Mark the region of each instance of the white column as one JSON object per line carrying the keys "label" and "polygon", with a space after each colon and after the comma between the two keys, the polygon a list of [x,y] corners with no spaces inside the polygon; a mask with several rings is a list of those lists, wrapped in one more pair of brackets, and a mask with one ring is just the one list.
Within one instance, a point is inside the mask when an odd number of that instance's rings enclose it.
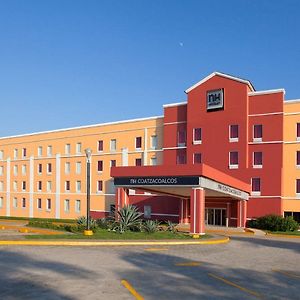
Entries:
{"label": "white column", "polygon": [[61,170],[61,161],[60,154],[56,154],[56,180],[55,205],[55,218],[59,219],[60,217],[60,192],[61,184],[60,180]]}
{"label": "white column", "polygon": [[128,166],[128,148],[122,148],[122,166]]}
{"label": "white column", "polygon": [[146,165],[144,166],[148,165],[148,129],[146,128],[144,128],[144,145],[143,160],[143,165]]}
{"label": "white column", "polygon": [[34,157],[32,156],[30,156],[29,163],[29,216],[30,218],[34,217],[34,212],[33,214],[34,208],[33,210],[34,201],[33,197],[34,189]]}
{"label": "white column", "polygon": [[7,162],[6,166],[7,168],[6,172],[7,176],[6,185],[6,216],[10,216],[10,170],[11,162],[10,158],[7,158]]}

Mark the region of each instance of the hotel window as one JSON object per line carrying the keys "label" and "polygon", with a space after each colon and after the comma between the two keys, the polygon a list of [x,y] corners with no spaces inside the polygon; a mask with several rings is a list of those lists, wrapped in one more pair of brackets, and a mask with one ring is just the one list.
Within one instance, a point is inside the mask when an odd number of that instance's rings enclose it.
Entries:
{"label": "hotel window", "polygon": [[18,149],[14,149],[14,159],[17,159],[18,157]]}
{"label": "hotel window", "polygon": [[157,140],[157,136],[156,135],[152,135],[154,136],[151,136],[151,149],[157,149],[158,144]]}
{"label": "hotel window", "polygon": [[101,159],[99,162],[98,160],[98,164],[97,168],[98,172],[102,172],[103,170],[103,162]]}
{"label": "hotel window", "polygon": [[186,164],[186,155],[184,154],[181,154],[177,155],[177,164]]}
{"label": "hotel window", "polygon": [[296,179],[296,191],[297,197],[300,197],[300,179]]}
{"label": "hotel window", "polygon": [[15,196],[13,199],[13,207],[16,208],[17,208],[18,204],[17,198]]}
{"label": "hotel window", "polygon": [[14,181],[13,184],[13,190],[16,191],[17,191],[17,181]]}
{"label": "hotel window", "polygon": [[110,163],[110,167],[115,167],[116,165],[116,160],[111,160]]}
{"label": "hotel window", "polygon": [[263,160],[262,152],[253,152],[253,168],[262,168]]}
{"label": "hotel window", "polygon": [[42,172],[42,164],[38,164],[38,173],[41,174]]}
{"label": "hotel window", "polygon": [[157,158],[155,157],[151,157],[150,161],[150,165],[154,166],[157,165]]}
{"label": "hotel window", "polygon": [[202,129],[200,128],[194,128],[193,133],[193,143],[196,144],[201,144],[202,142]]}
{"label": "hotel window", "polygon": [[193,163],[196,164],[201,164],[201,153],[194,153],[193,159]]}
{"label": "hotel window", "polygon": [[23,148],[22,151],[22,156],[24,159],[27,155],[27,151],[26,148]]}
{"label": "hotel window", "polygon": [[66,192],[70,192],[70,181],[65,181],[65,190]]}
{"label": "hotel window", "polygon": [[297,151],[296,154],[296,163],[297,167],[299,167],[300,169],[300,151]]}
{"label": "hotel window", "polygon": [[26,208],[26,198],[22,198],[22,208]]}
{"label": "hotel window", "polygon": [[22,181],[22,191],[26,191],[26,181]]}
{"label": "hotel window", "polygon": [[142,159],[141,158],[137,158],[136,160],[135,158],[135,166],[142,166]]}
{"label": "hotel window", "polygon": [[263,134],[263,130],[262,125],[254,125],[253,128],[253,141],[260,142],[258,141],[262,141]]}
{"label": "hotel window", "polygon": [[47,199],[46,202],[46,208],[47,210],[51,210],[51,199]]}
{"label": "hotel window", "polygon": [[3,206],[3,197],[0,197],[0,208],[4,207]]}
{"label": "hotel window", "polygon": [[70,200],[66,199],[64,201],[64,211],[68,213],[69,211],[70,213]]}
{"label": "hotel window", "polygon": [[81,209],[81,200],[75,200],[75,211],[76,213],[80,213]]}
{"label": "hotel window", "polygon": [[4,171],[4,167],[2,166],[0,166],[0,176],[2,176]]}
{"label": "hotel window", "polygon": [[47,156],[52,156],[52,146],[50,145],[48,146],[47,147]]}
{"label": "hotel window", "polygon": [[81,143],[77,143],[76,146],[76,153],[79,154],[81,153],[82,149],[82,144]]}
{"label": "hotel window", "polygon": [[234,169],[238,168],[238,152],[236,151],[232,151],[234,152],[229,152],[229,167],[230,169]]}
{"label": "hotel window", "polygon": [[47,173],[50,174],[52,173],[52,165],[53,164],[49,163],[47,165]]}
{"label": "hotel window", "polygon": [[66,162],[65,165],[65,174],[70,174],[70,162]]}
{"label": "hotel window", "polygon": [[300,139],[300,123],[297,123],[296,128],[296,140],[299,141]]}
{"label": "hotel window", "polygon": [[99,140],[98,143],[98,152],[102,152],[103,150],[103,140]]}
{"label": "hotel window", "polygon": [[70,144],[66,144],[65,147],[65,153],[66,155],[70,155],[71,147],[71,145]]}
{"label": "hotel window", "polygon": [[79,192],[77,193],[81,192],[81,181],[76,181],[76,192]]}
{"label": "hotel window", "polygon": [[52,188],[52,181],[47,181],[47,192],[51,192]]}
{"label": "hotel window", "polygon": [[150,219],[151,217],[151,206],[147,205],[145,205],[144,208],[144,218]]}
{"label": "hotel window", "polygon": [[42,209],[42,200],[43,199],[39,198],[37,200],[37,207],[38,209]]}
{"label": "hotel window", "polygon": [[38,149],[38,157],[41,157],[42,155],[42,146],[39,146]]}
{"label": "hotel window", "polygon": [[13,170],[14,176],[17,176],[18,174],[18,166],[16,165],[14,165]]}
{"label": "hotel window", "polygon": [[76,162],[76,174],[81,174],[81,162]]}
{"label": "hotel window", "polygon": [[97,182],[97,192],[102,192],[103,190],[103,182],[104,181],[100,180],[98,181]]}
{"label": "hotel window", "polygon": [[178,131],[178,147],[181,147],[186,146],[186,131]]}
{"label": "hotel window", "polygon": [[261,179],[259,178],[253,178],[251,179],[252,191],[252,195],[260,195],[261,191]]}
{"label": "hotel window", "polygon": [[137,149],[141,149],[142,147],[142,137],[136,137],[135,140],[135,148]]}
{"label": "hotel window", "polygon": [[42,181],[38,181],[38,188],[37,186],[38,191],[41,191],[42,189]]}
{"label": "hotel window", "polygon": [[116,139],[111,139],[110,142],[110,151],[116,151],[116,143],[117,143]]}
{"label": "hotel window", "polygon": [[229,128],[229,141],[232,142],[238,142],[239,136],[239,126],[237,125],[230,125]]}
{"label": "hotel window", "polygon": [[26,165],[22,165],[22,175],[26,175]]}
{"label": "hotel window", "polygon": [[4,151],[2,150],[0,150],[0,160],[3,160],[4,156]]}
{"label": "hotel window", "polygon": [[3,181],[0,181],[0,191],[3,191],[4,189],[4,185]]}

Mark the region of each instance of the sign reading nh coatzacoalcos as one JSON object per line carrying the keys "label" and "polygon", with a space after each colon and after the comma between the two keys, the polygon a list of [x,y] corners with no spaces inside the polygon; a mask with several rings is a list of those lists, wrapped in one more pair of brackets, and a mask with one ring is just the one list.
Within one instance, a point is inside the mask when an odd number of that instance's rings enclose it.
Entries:
{"label": "sign reading nh coatzacoalcos", "polygon": [[223,109],[224,107],[224,90],[222,89],[219,89],[215,90],[207,91],[207,111],[218,110]]}
{"label": "sign reading nh coatzacoalcos", "polygon": [[114,184],[118,186],[124,186],[129,185],[133,186],[150,185],[159,185],[157,186],[166,185],[191,185],[189,186],[199,185],[199,177],[195,176],[162,176],[158,177],[123,177],[115,178],[114,180]]}

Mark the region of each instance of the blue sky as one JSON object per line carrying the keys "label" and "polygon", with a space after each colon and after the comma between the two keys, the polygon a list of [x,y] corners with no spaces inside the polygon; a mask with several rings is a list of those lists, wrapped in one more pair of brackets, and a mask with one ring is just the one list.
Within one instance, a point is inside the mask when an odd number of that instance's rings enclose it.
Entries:
{"label": "blue sky", "polygon": [[210,1],[174,0],[80,0],[0,0],[0,85],[1,119],[0,136],[10,135],[150,116],[162,115],[162,104],[184,101],[186,97],[184,90],[214,71],[220,71],[250,80],[257,89],[286,88],[286,99],[300,98],[300,17],[300,1],[296,0],[214,0]]}

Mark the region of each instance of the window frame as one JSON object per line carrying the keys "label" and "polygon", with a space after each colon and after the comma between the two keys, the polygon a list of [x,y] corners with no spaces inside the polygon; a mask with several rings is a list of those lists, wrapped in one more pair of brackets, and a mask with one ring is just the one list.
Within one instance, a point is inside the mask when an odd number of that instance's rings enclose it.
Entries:
{"label": "window frame", "polygon": [[[251,195],[254,196],[260,196],[261,194],[261,178],[259,177],[252,177],[251,180]],[[259,179],[259,191],[253,191],[253,186],[254,188],[253,183],[254,179]]]}
{"label": "window frame", "polygon": [[[198,128],[193,128],[193,143],[194,145],[201,144],[202,144],[202,128],[200,127],[196,127]],[[198,129],[200,130],[200,140],[196,140],[195,138],[196,134],[195,134]]]}
{"label": "window frame", "polygon": [[[261,151],[253,151],[252,160],[252,164],[253,168],[258,169],[264,168],[263,167],[263,152]],[[261,164],[256,164],[255,161],[255,154],[259,154],[257,153],[261,153]]]}
{"label": "window frame", "polygon": [[[253,124],[253,142],[262,142],[263,138],[263,125],[261,124]],[[261,126],[261,137],[255,137],[255,127],[257,126]]]}
{"label": "window frame", "polygon": [[[239,167],[239,152],[237,151],[229,151],[229,169],[238,169]],[[231,164],[231,154],[233,153],[237,153],[237,164]]]}
{"label": "window frame", "polygon": [[[237,124],[230,124],[229,127],[229,142],[238,142],[239,140],[239,125]],[[231,133],[232,133],[231,129],[233,126],[237,126],[237,137],[231,137]]]}

